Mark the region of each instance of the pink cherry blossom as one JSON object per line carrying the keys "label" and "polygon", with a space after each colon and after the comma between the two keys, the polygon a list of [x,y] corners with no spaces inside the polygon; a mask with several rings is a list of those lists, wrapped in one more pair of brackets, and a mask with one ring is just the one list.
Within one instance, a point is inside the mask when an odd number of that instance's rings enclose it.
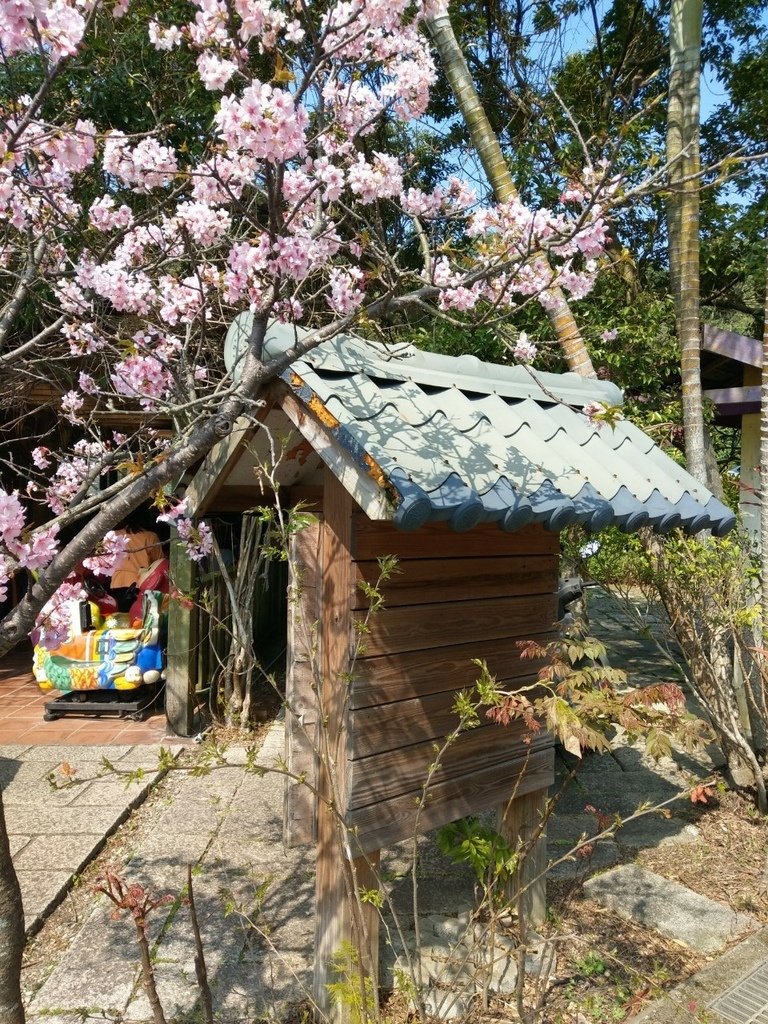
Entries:
{"label": "pink cherry blossom", "polygon": [[194,524],[189,518],[181,518],[176,521],[176,526],[180,539],[184,542],[187,556],[194,561],[200,562],[211,553],[213,546],[213,537],[212,532],[208,524],[203,521]]}
{"label": "pink cherry blossom", "polygon": [[37,618],[36,628],[39,632],[37,643],[41,646],[54,650],[67,640],[70,632],[71,610],[71,602],[86,599],[87,595],[81,583],[68,581],[61,585],[50,600],[45,604]]}
{"label": "pink cherry blossom", "polygon": [[33,449],[32,454],[33,464],[39,469],[45,469],[49,467],[51,463],[50,460],[51,450],[44,446],[39,446]]}
{"label": "pink cherry blossom", "polygon": [[248,86],[240,97],[228,96],[223,97],[215,119],[221,138],[232,150],[244,152],[258,159],[262,159],[272,163],[281,163],[303,154],[306,145],[305,134],[308,123],[308,113],[303,107],[295,105],[289,92],[264,83]]}
{"label": "pink cherry blossom", "polygon": [[584,406],[583,413],[589,423],[599,429],[604,425],[604,421],[603,417],[606,411],[606,407],[603,403],[596,401],[591,401]]}
{"label": "pink cherry blossom", "polygon": [[207,89],[213,91],[223,90],[237,70],[237,64],[233,61],[221,58],[209,51],[205,51],[197,57],[197,66],[201,80]]}
{"label": "pink cherry blossom", "polygon": [[173,385],[174,379],[169,369],[153,356],[133,355],[117,363],[111,376],[112,381],[117,393],[133,398],[138,398],[142,407],[146,409],[155,409],[159,401],[167,397]]}
{"label": "pink cherry blossom", "polygon": [[103,231],[129,227],[133,221],[133,214],[129,207],[123,204],[118,208],[113,197],[106,195],[93,202],[89,210],[90,221],[98,230]]}
{"label": "pink cherry blossom", "polygon": [[163,26],[154,20],[149,22],[148,33],[150,40],[156,49],[168,51],[178,46],[181,42],[183,37],[180,29],[177,25]]}
{"label": "pink cherry blossom", "polygon": [[79,415],[84,405],[84,400],[77,392],[70,390],[63,395],[60,403],[62,412],[67,420],[73,423],[77,423],[82,422],[82,417]]}
{"label": "pink cherry blossom", "polygon": [[0,536],[6,545],[17,538],[23,528],[25,519],[24,511],[18,496],[18,490],[10,493],[0,489]]}
{"label": "pink cherry blossom", "polygon": [[129,537],[123,532],[108,531],[104,536],[96,552],[83,560],[83,566],[96,575],[111,576],[114,570],[128,549]]}
{"label": "pink cherry blossom", "polygon": [[362,272],[357,268],[351,268],[346,271],[336,269],[332,270],[329,276],[330,293],[325,297],[328,304],[333,311],[340,315],[346,315],[359,307],[364,298],[364,293],[360,286],[363,278]]}
{"label": "pink cherry blossom", "polygon": [[523,363],[529,363],[533,362],[537,354],[537,346],[531,341],[530,341],[526,332],[520,332],[514,347],[513,352],[514,357],[519,361]]}
{"label": "pink cherry blossom", "polygon": [[26,542],[9,542],[7,546],[9,551],[17,560],[21,566],[31,571],[39,571],[47,566],[58,551],[58,528],[57,524],[52,525],[36,530]]}

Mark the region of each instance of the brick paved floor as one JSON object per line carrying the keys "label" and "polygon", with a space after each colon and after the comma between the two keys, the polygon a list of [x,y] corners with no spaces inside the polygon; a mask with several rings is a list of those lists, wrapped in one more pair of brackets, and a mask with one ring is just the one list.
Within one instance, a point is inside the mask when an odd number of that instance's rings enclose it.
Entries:
{"label": "brick paved floor", "polygon": [[0,661],[0,747],[9,744],[37,745],[128,744],[157,744],[167,736],[167,725],[163,711],[154,713],[143,722],[135,722],[112,715],[99,717],[69,714],[54,721],[46,722],[43,717],[45,703],[56,696],[56,692],[44,693],[38,687],[31,672],[32,652],[25,646],[16,649]]}

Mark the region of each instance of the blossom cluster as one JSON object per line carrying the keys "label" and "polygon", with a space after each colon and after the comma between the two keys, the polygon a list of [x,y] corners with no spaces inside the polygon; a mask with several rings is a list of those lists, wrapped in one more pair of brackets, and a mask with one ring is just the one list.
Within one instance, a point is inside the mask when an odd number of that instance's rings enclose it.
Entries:
{"label": "blossom cluster", "polygon": [[168,523],[175,527],[181,540],[184,544],[188,557],[194,561],[199,562],[211,554],[213,547],[213,536],[210,526],[204,521],[194,522],[188,513],[186,501],[182,500],[158,516],[158,521]]}
{"label": "blossom cluster", "polygon": [[[443,0],[332,0],[321,8],[281,0],[192,0],[182,21],[178,10],[156,8],[144,29],[159,55],[183,49],[212,100],[210,128],[178,142],[183,125],[133,135],[46,103],[44,87],[0,102],[0,266],[19,278],[25,265],[56,319],[50,330],[72,373],[60,401],[60,413],[81,433],[93,411],[115,408],[153,412],[214,403],[233,383],[209,372],[202,355],[220,326],[245,307],[266,318],[298,323],[306,314],[361,318],[374,300],[410,289],[450,316],[493,305],[508,313],[526,296],[552,307],[562,293],[581,299],[591,288],[609,234],[602,202],[611,189],[604,167],[591,168],[564,190],[558,209],[532,209],[516,199],[494,205],[454,175],[427,188],[409,153],[384,151],[384,140],[424,115],[437,74],[422,22]],[[0,45],[5,59],[23,53],[26,80],[38,72],[41,85],[75,52],[87,54],[92,15],[121,17],[129,4],[123,0],[99,10],[104,0],[0,0]],[[98,442],[95,432],[66,455],[38,446],[32,456],[36,474],[28,489],[57,516],[81,499],[103,474],[116,442]],[[57,551],[55,531],[27,530],[18,496],[0,491],[0,594],[13,568],[43,568]],[[388,240],[380,225],[396,222],[427,246],[422,275],[402,270],[399,254],[383,255]],[[211,531],[179,506],[166,514],[197,561],[212,551]],[[94,572],[106,569],[116,542],[107,536],[92,557]],[[145,433],[146,464],[162,456],[164,441]],[[514,355],[525,363],[535,358],[535,346],[520,334]]]}
{"label": "blossom cluster", "polygon": [[7,586],[12,575],[20,568],[35,572],[45,568],[57,553],[58,547],[57,535],[58,529],[54,524],[34,530],[28,528],[25,511],[17,491],[9,493],[0,487],[0,601],[7,599]]}

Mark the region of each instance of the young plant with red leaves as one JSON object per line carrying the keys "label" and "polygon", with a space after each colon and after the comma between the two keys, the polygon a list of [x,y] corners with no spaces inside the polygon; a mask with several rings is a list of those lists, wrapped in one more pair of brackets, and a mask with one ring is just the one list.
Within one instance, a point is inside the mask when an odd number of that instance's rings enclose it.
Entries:
{"label": "young plant with red leaves", "polygon": [[136,931],[136,936],[140,951],[143,982],[152,1010],[155,1024],[167,1024],[157,989],[148,936],[148,917],[151,912],[160,907],[173,903],[175,898],[171,893],[155,897],[142,885],[138,883],[127,884],[114,868],[107,867],[103,875],[98,877],[94,890],[105,895],[114,905],[112,919],[119,920],[122,912],[128,913],[133,920]]}

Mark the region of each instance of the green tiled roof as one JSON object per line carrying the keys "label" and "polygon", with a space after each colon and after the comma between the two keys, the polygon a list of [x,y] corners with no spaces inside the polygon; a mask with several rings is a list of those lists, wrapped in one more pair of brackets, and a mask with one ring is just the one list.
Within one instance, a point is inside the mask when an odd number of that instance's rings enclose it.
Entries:
{"label": "green tiled roof", "polygon": [[[429,521],[446,521],[459,531],[493,520],[509,531],[537,521],[554,531],[578,521],[594,532],[613,524],[628,532],[646,525],[663,534],[679,526],[691,534],[706,528],[721,536],[735,525],[735,515],[627,419],[611,425],[591,422],[582,410],[592,400],[618,406],[623,396],[615,385],[570,374],[546,374],[524,367],[484,363],[471,356],[451,357],[425,352],[405,343],[390,347],[343,334],[309,352],[291,366],[282,377],[308,408],[324,407],[324,421],[337,445],[368,475],[372,460],[381,471],[382,483],[394,500],[394,523],[412,530]],[[266,353],[273,358],[296,343],[295,329],[276,324],[268,333]],[[230,345],[248,326],[237,320],[230,330]]]}

